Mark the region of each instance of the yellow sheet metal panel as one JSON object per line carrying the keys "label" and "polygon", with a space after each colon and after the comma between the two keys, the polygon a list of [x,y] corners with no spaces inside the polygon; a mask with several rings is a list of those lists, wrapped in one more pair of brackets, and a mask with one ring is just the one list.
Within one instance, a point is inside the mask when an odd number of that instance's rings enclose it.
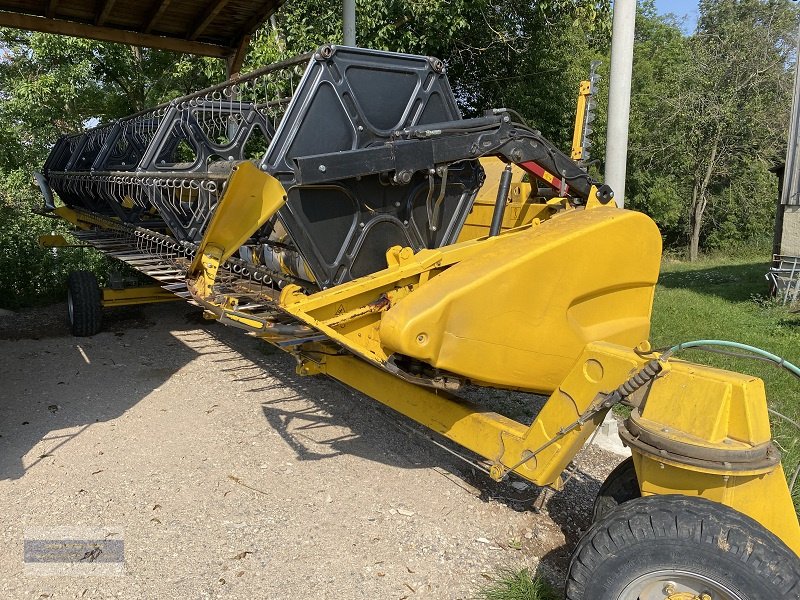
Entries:
{"label": "yellow sheet metal panel", "polygon": [[279,181],[270,175],[261,171],[248,160],[237,165],[233,170],[227,182],[225,191],[217,206],[213,216],[199,246],[198,251],[190,269],[190,274],[199,271],[204,254],[208,254],[221,263],[234,254],[243,243],[269,219],[285,203],[286,193]]}
{"label": "yellow sheet metal panel", "polygon": [[607,343],[598,342],[587,345],[563,380],[553,392],[532,424],[523,441],[517,448],[509,445],[504,462],[506,466],[516,464],[522,456],[520,452],[538,450],[554,440],[558,440],[541,451],[536,458],[519,466],[515,472],[541,485],[551,485],[558,480],[561,474],[605,417],[606,411],[600,412],[584,424],[563,435],[565,429],[587,413],[600,392],[609,393],[647,362],[629,348]]}
{"label": "yellow sheet metal panel", "polygon": [[504,449],[501,435],[506,434],[521,440],[527,430],[525,426],[501,415],[467,403],[444,392],[422,387],[405,381],[353,357],[341,356],[324,356],[322,371],[424,425],[430,429],[491,460],[500,459]]}
{"label": "yellow sheet metal panel", "polygon": [[[411,250],[395,247],[388,252],[387,269],[307,296],[297,285],[288,285],[280,292],[279,307],[323,333],[355,354],[379,365],[387,360],[387,355],[381,344],[378,328],[383,313],[391,304],[429,281],[441,271],[466,258],[480,253],[485,244],[491,245],[495,240],[488,240],[484,242],[469,242],[440,249],[423,250],[415,254]],[[342,318],[351,315],[356,318],[346,320]],[[380,304],[380,310],[370,309]],[[390,305],[384,304],[387,299]]]}
{"label": "yellow sheet metal panel", "polygon": [[648,337],[652,300],[660,264],[661,237],[654,223],[644,214],[612,208],[568,211],[527,230],[504,234],[485,246],[485,250],[444,271],[384,312],[380,328],[381,343],[390,351],[416,358],[436,367],[484,384],[548,392],[559,386],[587,344],[598,339],[633,347]]}
{"label": "yellow sheet metal panel", "polygon": [[[479,159],[482,168],[484,169],[485,179],[483,184],[476,196],[475,203],[481,203],[494,206],[501,175],[507,164],[497,157],[483,157]],[[523,169],[516,165],[512,165],[512,184],[517,183],[521,183],[526,173]]]}
{"label": "yellow sheet metal panel", "polygon": [[125,288],[120,290],[109,288],[102,288],[102,306],[107,307],[125,306],[165,302],[183,299],[157,285],[145,286]]}
{"label": "yellow sheet metal panel", "polygon": [[633,456],[642,495],[675,494],[702,497],[731,507],[751,517],[773,533],[800,556],[800,528],[783,469],[779,464],[770,472],[758,475],[737,475],[706,473],[644,455],[634,450]]}
{"label": "yellow sheet metal panel", "polygon": [[74,244],[71,244],[65,239],[63,235],[54,234],[52,235],[40,235],[37,240],[39,245],[44,248],[50,248],[69,247]]}
{"label": "yellow sheet metal panel", "polygon": [[658,378],[653,384],[651,393],[641,410],[641,416],[636,413],[631,417],[641,427],[661,433],[668,433],[671,439],[683,443],[727,450],[737,448],[747,449],[769,443],[771,439],[769,418],[766,409],[766,398],[763,382],[755,377],[680,361],[673,361],[673,367],[668,375]]}

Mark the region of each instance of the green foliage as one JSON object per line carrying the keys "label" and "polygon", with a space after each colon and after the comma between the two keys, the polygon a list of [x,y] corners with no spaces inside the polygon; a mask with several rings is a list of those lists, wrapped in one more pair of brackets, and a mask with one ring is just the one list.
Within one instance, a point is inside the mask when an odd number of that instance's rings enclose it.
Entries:
{"label": "green foliage", "polygon": [[[798,9],[790,0],[706,0],[700,3],[700,17],[695,34],[686,37],[672,17],[658,16],[651,1],[642,4],[637,25],[632,104],[629,197],[632,206],[652,214],[662,228],[668,245],[689,244],[691,258],[696,258],[701,244],[710,249],[741,245],[770,236],[776,194],[775,180],[767,170],[784,156],[791,91]],[[666,185],[665,190],[654,190],[654,185]]]}
{"label": "green foliage", "polygon": [[[502,0],[498,2],[457,0],[442,0],[402,2],[386,0],[379,2],[358,2],[358,43],[366,47],[436,56],[446,61],[450,80],[463,111],[468,116],[478,115],[488,108],[507,106],[518,110],[546,135],[566,148],[570,143],[579,81],[587,75],[590,62],[607,52],[610,27],[609,0],[552,1],[529,4]],[[314,49],[325,42],[341,43],[341,2],[298,0],[284,5],[277,17],[277,31],[267,24],[255,37],[245,67],[253,67]]]}
{"label": "green foliage", "polygon": [[528,569],[524,568],[518,571],[508,569],[500,572],[497,581],[483,588],[479,593],[479,598],[486,600],[558,600],[560,597],[547,582],[540,577],[532,575]]}
{"label": "green foliage", "polygon": [[[650,214],[661,227],[668,249],[691,245],[693,255],[701,247],[714,251],[764,244],[771,234],[776,182],[768,169],[784,152],[798,10],[790,0],[703,0],[696,33],[687,36],[673,17],[658,15],[652,0],[642,0],[637,21],[627,196],[630,206]],[[0,291],[18,305],[48,298],[58,290],[39,276],[39,266],[82,264],[89,260],[85,251],[60,251],[57,257],[32,243],[34,233],[51,231],[55,222],[28,214],[42,200],[30,184],[30,172],[42,164],[57,135],[139,110],[222,80],[222,62],[155,50],[0,28],[0,217],[4,221],[0,239],[4,262]],[[611,25],[610,0],[548,0],[536,3],[478,0],[358,1],[358,41],[362,46],[437,56],[445,60],[456,96],[466,116],[478,115],[488,108],[506,106],[518,112],[566,151],[570,146],[578,82],[587,75],[591,61],[602,59],[601,76],[607,73]],[[295,0],[282,6],[273,25],[267,22],[254,36],[244,70],[311,50],[323,43],[341,43],[341,2],[330,0]],[[604,157],[607,80],[600,81],[591,153],[595,160]]]}
{"label": "green foliage", "polygon": [[69,272],[78,269],[89,269],[104,273],[110,261],[96,252],[84,249],[44,249],[38,245],[38,236],[54,233],[67,234],[68,225],[59,219],[49,219],[34,213],[31,208],[41,203],[40,195],[31,182],[30,173],[21,168],[6,174],[0,173],[0,250],[2,258],[0,264],[0,308],[17,309],[30,305],[52,302],[63,298],[65,281]]}
{"label": "green foliage", "polygon": [[222,66],[217,62],[165,52],[72,38],[0,28],[0,191],[0,306],[13,309],[63,298],[67,274],[74,269],[94,269],[102,279],[110,263],[94,251],[79,249],[44,250],[37,243],[38,235],[68,231],[65,223],[33,214],[33,210],[42,204],[41,195],[32,183],[31,172],[40,167],[58,135],[81,130],[91,122],[113,119],[192,91],[222,78]]}

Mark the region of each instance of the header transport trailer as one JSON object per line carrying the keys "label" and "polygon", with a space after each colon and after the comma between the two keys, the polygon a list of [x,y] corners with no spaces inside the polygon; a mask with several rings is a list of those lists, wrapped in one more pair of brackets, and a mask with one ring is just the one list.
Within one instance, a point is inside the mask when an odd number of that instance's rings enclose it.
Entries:
{"label": "header transport trailer", "polygon": [[[242,329],[294,355],[300,375],[328,374],[487,459],[491,478],[500,481],[512,473],[538,485],[561,489],[563,472],[611,408],[622,403],[632,409],[619,434],[633,453],[603,484],[595,505],[594,522],[574,551],[565,588],[568,600],[748,600],[800,598],[800,528],[778,450],[772,441],[764,385],[758,378],[677,360],[682,348],[722,342],[691,342],[655,352],[648,343],[651,308],[661,258],[661,237],[655,224],[642,213],[617,208],[611,191],[509,109],[494,109],[481,118],[462,119],[440,59],[328,45],[318,50],[81,133],[59,138],[39,175],[47,213],[70,222],[78,239],[152,277],[153,287],[101,291],[91,273],[74,273],[69,280],[69,312],[75,334],[88,336],[99,330],[102,305],[157,301],[178,295],[202,307],[208,317]],[[459,398],[466,384],[550,395],[530,427]],[[583,82],[576,132],[585,124],[590,82]],[[798,367],[771,357],[797,376]]]}

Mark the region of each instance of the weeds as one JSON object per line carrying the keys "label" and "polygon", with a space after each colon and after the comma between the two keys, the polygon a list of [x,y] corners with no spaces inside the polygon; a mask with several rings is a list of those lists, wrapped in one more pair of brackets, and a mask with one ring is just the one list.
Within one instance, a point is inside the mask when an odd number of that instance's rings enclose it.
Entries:
{"label": "weeds", "polygon": [[518,571],[507,569],[500,572],[496,581],[480,590],[478,597],[483,600],[559,600],[561,596],[545,581],[540,577],[532,575],[528,569],[524,568]]}

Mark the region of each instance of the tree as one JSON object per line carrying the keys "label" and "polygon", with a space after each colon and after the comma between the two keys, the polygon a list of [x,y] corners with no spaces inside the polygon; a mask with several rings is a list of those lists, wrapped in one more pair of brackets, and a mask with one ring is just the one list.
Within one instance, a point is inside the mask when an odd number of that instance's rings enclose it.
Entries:
{"label": "tree", "polygon": [[[736,200],[753,208],[742,212],[764,215],[763,203],[773,204],[773,194],[746,185],[746,180],[767,182],[766,168],[780,157],[785,143],[798,10],[789,0],[702,0],[697,31],[686,39],[679,35],[676,24],[654,16],[651,5],[645,5],[645,25],[635,51],[642,53],[635,62],[632,150],[634,196],[636,205],[666,218],[669,227],[685,226],[691,260],[697,259],[703,235],[720,234],[713,229],[705,231],[706,219],[715,202],[730,206],[733,191],[743,192]],[[749,231],[745,226],[730,230],[734,236]],[[724,218],[730,228],[734,221]]]}
{"label": "tree", "polygon": [[687,111],[685,139],[695,156],[691,170],[692,190],[690,213],[690,260],[697,258],[704,220],[713,193],[728,185],[738,172],[752,164],[777,160],[783,143],[785,125],[788,121],[788,93],[791,83],[790,68],[796,43],[794,39],[797,23],[797,10],[789,0],[703,0],[700,4],[700,17],[697,31],[692,40],[693,59],[688,79],[695,88],[684,95]]}
{"label": "tree", "polygon": [[[452,86],[465,116],[477,116],[488,108],[507,106],[519,111],[547,136],[566,148],[569,144],[579,81],[587,76],[591,61],[607,53],[610,28],[610,0],[552,0],[534,3],[521,3],[508,0],[437,0],[401,2],[394,0],[358,3],[358,43],[366,47],[435,56],[445,60]],[[334,0],[295,0],[284,5],[276,17],[277,31],[267,24],[257,34],[249,52],[244,70],[314,49],[324,43],[341,43],[341,2]]]}

